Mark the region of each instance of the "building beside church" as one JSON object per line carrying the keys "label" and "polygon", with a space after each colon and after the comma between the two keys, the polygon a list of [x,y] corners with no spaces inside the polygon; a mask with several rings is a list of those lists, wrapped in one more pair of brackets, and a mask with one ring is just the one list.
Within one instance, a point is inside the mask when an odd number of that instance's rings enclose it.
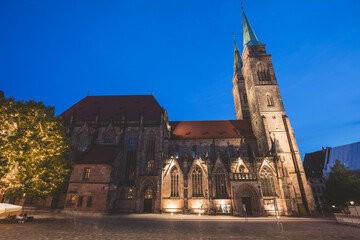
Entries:
{"label": "building beside church", "polygon": [[69,158],[75,165],[67,190],[65,210],[71,210],[107,213],[151,212],[160,213],[191,213],[245,215],[258,216],[280,214],[297,216],[304,213],[313,214],[315,208],[312,191],[306,179],[294,133],[283,105],[270,54],[266,53],[265,44],[259,41],[243,13],[243,46],[242,55],[235,42],[234,57],[233,95],[237,120],[200,121],[169,121],[166,110],[162,108],[152,95],[110,96],[88,96],[61,114],[71,143]]}
{"label": "building beside church", "polygon": [[325,163],[326,154],[326,150],[322,148],[322,150],[310,153],[306,153],[304,159],[303,164],[305,172],[307,179],[310,183],[314,198],[315,203],[318,209],[320,210],[321,205],[325,202],[325,197],[326,181],[323,176],[323,171]]}
{"label": "building beside church", "polygon": [[322,148],[322,150],[310,153],[306,153],[305,155],[303,164],[306,176],[311,185],[313,193],[316,206],[320,208],[321,204],[325,202],[326,181],[328,180],[331,169],[335,164],[336,161],[338,160],[354,174],[358,178],[360,178],[360,142],[357,142],[349,144],[333,147]]}

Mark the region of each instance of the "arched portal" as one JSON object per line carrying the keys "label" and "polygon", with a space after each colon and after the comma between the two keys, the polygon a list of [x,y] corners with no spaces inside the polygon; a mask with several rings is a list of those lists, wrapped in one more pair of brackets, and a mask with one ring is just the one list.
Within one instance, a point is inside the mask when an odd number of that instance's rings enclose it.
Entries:
{"label": "arched portal", "polygon": [[153,189],[150,184],[145,190],[144,193],[144,202],[143,211],[147,213],[152,213],[153,211]]}
{"label": "arched portal", "polygon": [[255,188],[249,184],[246,183],[241,185],[238,189],[236,197],[236,202],[238,213],[243,216],[247,215],[248,216],[257,216],[261,214],[260,209],[259,195],[258,194]]}

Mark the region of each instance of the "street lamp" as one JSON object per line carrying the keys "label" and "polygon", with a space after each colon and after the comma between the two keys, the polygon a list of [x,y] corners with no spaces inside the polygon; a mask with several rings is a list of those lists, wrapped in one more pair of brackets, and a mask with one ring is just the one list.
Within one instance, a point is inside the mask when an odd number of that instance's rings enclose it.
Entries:
{"label": "street lamp", "polygon": [[353,205],[354,205],[354,201],[350,201],[350,204]]}

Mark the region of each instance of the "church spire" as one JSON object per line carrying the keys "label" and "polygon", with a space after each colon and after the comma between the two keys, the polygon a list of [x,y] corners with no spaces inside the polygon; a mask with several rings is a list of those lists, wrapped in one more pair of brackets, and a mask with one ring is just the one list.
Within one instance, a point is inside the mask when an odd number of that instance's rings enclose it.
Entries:
{"label": "church spire", "polygon": [[241,73],[241,69],[243,65],[243,64],[240,52],[239,51],[234,37],[234,73]]}
{"label": "church spire", "polygon": [[245,12],[243,12],[243,33],[244,49],[246,45],[247,46],[262,45],[266,45],[258,40],[247,18],[245,14]]}

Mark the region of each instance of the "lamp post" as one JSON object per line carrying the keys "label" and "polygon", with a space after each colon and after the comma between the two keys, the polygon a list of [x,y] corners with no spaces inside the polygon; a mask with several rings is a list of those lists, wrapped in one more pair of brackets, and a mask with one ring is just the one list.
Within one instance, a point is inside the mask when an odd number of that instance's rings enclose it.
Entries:
{"label": "lamp post", "polygon": [[322,206],[322,203],[319,196],[318,199],[318,200],[320,207],[323,217],[325,217],[324,214]]}
{"label": "lamp post", "polygon": [[275,211],[277,222],[278,227],[279,231],[284,232],[284,230],[281,219],[279,212],[277,203],[276,198],[273,198],[274,205]]}

